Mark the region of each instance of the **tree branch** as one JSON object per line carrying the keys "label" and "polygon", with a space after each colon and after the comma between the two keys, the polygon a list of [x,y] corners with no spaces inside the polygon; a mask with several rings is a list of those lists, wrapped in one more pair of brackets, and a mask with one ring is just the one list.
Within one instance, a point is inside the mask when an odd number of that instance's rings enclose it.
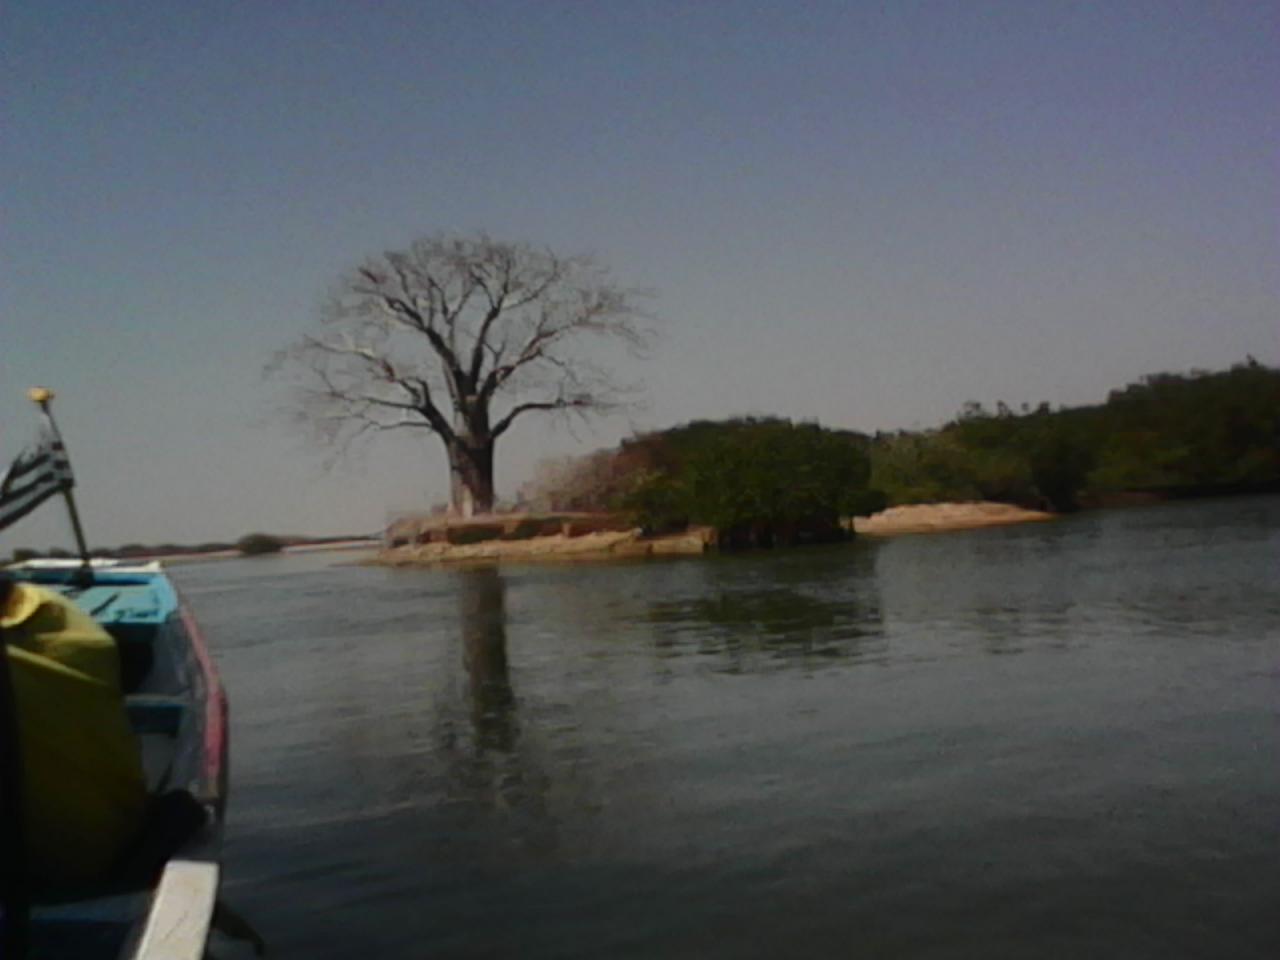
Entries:
{"label": "tree branch", "polygon": [[340,449],[357,438],[406,427],[431,430],[452,447],[460,441],[491,444],[506,433],[520,417],[536,412],[584,415],[612,410],[624,404],[626,389],[592,359],[595,353],[576,349],[588,340],[621,343],[635,352],[645,344],[644,316],[633,299],[640,294],[614,285],[605,271],[586,258],[561,258],[546,250],[481,237],[434,237],[367,260],[336,289],[323,315],[326,333],[307,335],[279,354],[269,369],[294,378],[297,419],[310,424],[320,439]]}
{"label": "tree branch", "polygon": [[549,401],[532,401],[519,404],[513,408],[492,427],[492,436],[496,439],[506,432],[517,418],[526,413],[538,411],[584,411],[604,406],[597,398],[585,394],[574,397],[560,398]]}

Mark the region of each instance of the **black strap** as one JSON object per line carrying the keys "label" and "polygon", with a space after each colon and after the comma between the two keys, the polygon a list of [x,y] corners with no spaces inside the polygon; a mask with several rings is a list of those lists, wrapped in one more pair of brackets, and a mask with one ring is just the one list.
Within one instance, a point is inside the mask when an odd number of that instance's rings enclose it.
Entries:
{"label": "black strap", "polygon": [[[0,901],[3,907],[3,917],[0,921],[0,959],[18,960],[26,955],[29,940],[30,904],[23,825],[22,769],[17,711],[13,691],[7,645],[0,625]],[[0,612],[5,608],[12,585],[12,581],[0,574]]]}

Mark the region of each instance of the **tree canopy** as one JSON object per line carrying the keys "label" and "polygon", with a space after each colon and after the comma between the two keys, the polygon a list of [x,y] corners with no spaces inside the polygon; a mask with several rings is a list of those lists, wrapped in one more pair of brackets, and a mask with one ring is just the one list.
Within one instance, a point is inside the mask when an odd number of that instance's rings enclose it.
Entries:
{"label": "tree canopy", "polygon": [[979,404],[969,403],[956,419],[936,430],[882,434],[874,442],[872,486],[884,491],[894,503],[973,499],[990,499],[1070,510],[1084,501],[1126,492],[1181,494],[1257,488],[1280,482],[1280,371],[1250,360],[1224,371],[1154,374],[1113,392],[1104,404],[1052,411],[1047,404],[1017,413],[1002,404],[992,413]]}
{"label": "tree canopy", "polygon": [[544,508],[624,511],[651,533],[679,529],[691,524],[714,526],[723,545],[767,544],[842,538],[846,533],[844,518],[876,509],[883,501],[865,488],[870,471],[867,436],[847,431],[833,431],[812,423],[795,423],[781,418],[743,418],[720,421],[697,421],[661,432],[639,435],[612,451],[600,451],[569,464],[559,463],[545,472],[540,488],[526,491]]}
{"label": "tree canopy", "polygon": [[642,526],[659,531],[702,522],[734,536],[772,530],[785,536],[800,524],[830,524],[833,519],[869,513],[888,505],[949,501],[992,500],[1063,511],[1134,492],[1164,496],[1280,487],[1280,371],[1250,360],[1224,371],[1152,375],[1112,393],[1104,404],[1053,411],[1046,403],[1016,412],[1001,402],[993,411],[971,401],[952,421],[936,429],[866,435],[773,418],[696,421],[664,431],[636,435],[616,448],[545,466],[542,476],[525,490],[526,500],[539,508],[562,510],[627,510]]}
{"label": "tree canopy", "polygon": [[390,431],[408,430],[438,437],[450,461],[452,508],[465,515],[491,510],[494,499],[494,445],[522,417],[534,413],[584,417],[618,409],[633,399],[635,389],[619,381],[597,356],[598,345],[615,344],[639,353],[648,342],[649,332],[638,292],[615,284],[606,269],[586,257],[567,257],[527,245],[498,241],[483,236],[422,238],[405,249],[370,258],[337,283],[316,329],[281,351],[268,369],[293,385],[291,412],[319,441],[342,450],[357,440]]}
{"label": "tree canopy", "polygon": [[865,439],[855,434],[824,429],[816,424],[797,424],[781,419],[747,419],[694,425],[666,434],[670,450],[667,467],[650,475],[628,498],[654,523],[662,520],[662,513],[682,515],[690,522],[708,524],[722,531],[739,530],[757,523],[776,529],[812,524],[827,528],[837,527],[840,518],[857,510],[871,470]]}

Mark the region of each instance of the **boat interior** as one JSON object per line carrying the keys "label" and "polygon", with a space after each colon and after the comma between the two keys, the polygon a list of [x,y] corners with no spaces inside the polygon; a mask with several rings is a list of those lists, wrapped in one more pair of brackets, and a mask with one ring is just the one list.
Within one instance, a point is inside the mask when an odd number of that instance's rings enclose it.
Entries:
{"label": "boat interior", "polygon": [[[95,570],[89,584],[67,569],[21,569],[13,571],[19,579],[60,591],[93,617],[117,642],[126,710],[139,744],[149,792],[155,798],[174,791],[186,791],[209,812],[205,826],[187,837],[179,851],[183,860],[215,861],[220,832],[222,784],[208,782],[205,675],[196,662],[178,599],[166,576],[157,567]],[[152,890],[130,877],[127,865],[119,877],[108,878],[100,888],[45,899],[35,905],[32,915],[32,957],[116,957],[128,955],[151,905]]]}
{"label": "boat interior", "polygon": [[146,572],[95,570],[92,583],[80,586],[62,570],[52,573],[41,572],[23,578],[60,591],[101,624],[117,642],[127,714],[139,740],[150,793],[159,794],[171,789],[193,789],[198,781],[200,756],[182,748],[194,739],[199,747],[202,703],[198,672],[193,669],[176,598],[164,577]]}

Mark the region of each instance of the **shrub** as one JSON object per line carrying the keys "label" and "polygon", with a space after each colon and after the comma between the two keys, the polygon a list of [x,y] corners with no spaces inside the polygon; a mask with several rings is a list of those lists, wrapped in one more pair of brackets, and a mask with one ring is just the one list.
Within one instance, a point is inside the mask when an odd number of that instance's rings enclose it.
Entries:
{"label": "shrub", "polygon": [[498,525],[468,525],[447,528],[446,537],[447,542],[453,545],[468,545],[497,539],[502,536],[502,527]]}
{"label": "shrub", "polygon": [[512,541],[527,540],[543,535],[546,524],[542,520],[534,519],[523,519],[513,529],[501,535],[503,540]]}
{"label": "shrub", "polygon": [[240,538],[236,543],[236,548],[245,556],[261,555],[281,552],[285,543],[278,537],[263,533],[252,533]]}
{"label": "shrub", "polygon": [[862,489],[854,492],[849,498],[846,505],[849,516],[867,517],[886,509],[889,504],[888,496],[880,490],[872,489]]}
{"label": "shrub", "polygon": [[793,542],[832,538],[840,532],[839,518],[865,509],[869,463],[864,438],[856,434],[776,419],[744,419],[717,423],[697,422],[675,434],[669,466],[646,473],[624,502],[643,529],[652,532],[673,528],[683,521],[711,525],[726,540],[758,543]]}

